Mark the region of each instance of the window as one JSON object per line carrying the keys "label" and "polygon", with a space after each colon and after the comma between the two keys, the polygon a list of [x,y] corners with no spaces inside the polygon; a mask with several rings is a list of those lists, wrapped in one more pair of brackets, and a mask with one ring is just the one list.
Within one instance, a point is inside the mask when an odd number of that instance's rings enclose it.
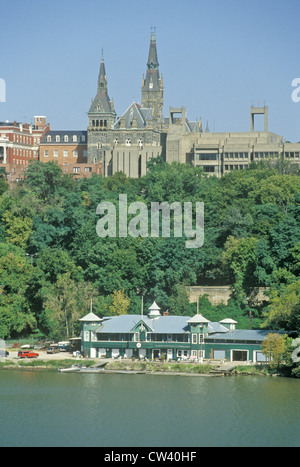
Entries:
{"label": "window", "polygon": [[84,331],[84,340],[85,342],[89,342],[90,337],[89,336],[89,331]]}
{"label": "window", "polygon": [[192,344],[197,344],[197,334],[192,334]]}
{"label": "window", "polygon": [[54,157],[58,157],[58,150],[54,150]]}
{"label": "window", "polygon": [[77,142],[77,135],[73,135],[73,142]]}
{"label": "window", "polygon": [[44,153],[44,157],[48,157],[48,150],[45,150]]}
{"label": "window", "polygon": [[60,142],[60,136],[58,135],[56,135],[56,142]]}
{"label": "window", "polygon": [[200,333],[202,334],[199,334],[199,344],[203,344],[204,342],[204,334]]}
{"label": "window", "polygon": [[64,150],[64,157],[68,157],[68,151],[66,150]]}
{"label": "window", "polygon": [[135,332],[134,335],[134,341],[137,342],[140,340],[140,333],[139,332]]}
{"label": "window", "polygon": [[126,141],[126,146],[131,146],[131,141],[132,140],[128,139]]}
{"label": "window", "polygon": [[196,154],[196,160],[202,161],[209,160],[218,160],[218,154],[214,153],[198,153],[200,154]]}
{"label": "window", "polygon": [[96,342],[97,340],[97,336],[96,332],[92,331],[91,334],[91,342]]}
{"label": "window", "polygon": [[84,172],[92,172],[92,168],[90,167],[85,167]]}
{"label": "window", "polygon": [[68,142],[69,140],[69,139],[68,135],[64,135],[64,142]]}
{"label": "window", "polygon": [[51,135],[48,135],[47,138],[47,142],[51,142]]}
{"label": "window", "polygon": [[76,158],[78,157],[78,152],[79,151],[75,150],[73,152],[73,157],[77,157]]}
{"label": "window", "polygon": [[74,167],[73,170],[74,173],[80,173],[80,167]]}

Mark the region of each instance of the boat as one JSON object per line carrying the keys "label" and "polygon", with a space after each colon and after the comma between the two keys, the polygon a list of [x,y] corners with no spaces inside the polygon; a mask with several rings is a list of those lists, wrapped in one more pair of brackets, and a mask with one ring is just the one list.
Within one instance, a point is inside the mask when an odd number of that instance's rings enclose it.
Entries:
{"label": "boat", "polygon": [[82,366],[80,365],[72,365],[71,367],[67,368],[59,368],[58,371],[61,372],[65,373],[66,372],[76,372],[81,370],[82,368]]}

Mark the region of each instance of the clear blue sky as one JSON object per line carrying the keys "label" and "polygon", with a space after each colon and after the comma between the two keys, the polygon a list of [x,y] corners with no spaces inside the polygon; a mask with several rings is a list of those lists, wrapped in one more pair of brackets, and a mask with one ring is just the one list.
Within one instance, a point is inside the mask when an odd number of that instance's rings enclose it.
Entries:
{"label": "clear blue sky", "polygon": [[17,0],[13,2],[1,2],[0,10],[1,22],[0,32],[1,48],[0,77],[6,80],[6,103],[0,102],[0,121],[15,120],[31,121],[34,115],[46,115],[53,129],[85,129],[91,98],[95,96],[102,48],[104,52],[110,98],[114,99],[117,115],[122,114],[134,99],[140,102],[142,77],[146,69],[151,26],[156,26],[158,57],[165,87],[164,114],[168,115],[169,107],[186,106],[189,120],[202,119],[204,126],[208,120],[210,131],[248,131],[250,127],[250,105],[269,105],[269,130],[279,134],[291,141],[300,141],[300,103],[291,101],[292,80],[300,76],[300,0],[187,0],[183,1],[171,0],[58,0],[44,2],[33,0]]}

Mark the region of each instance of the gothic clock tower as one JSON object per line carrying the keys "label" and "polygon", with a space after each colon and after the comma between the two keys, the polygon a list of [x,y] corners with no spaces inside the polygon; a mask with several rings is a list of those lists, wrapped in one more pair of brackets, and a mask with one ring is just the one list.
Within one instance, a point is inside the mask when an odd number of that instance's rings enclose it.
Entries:
{"label": "gothic clock tower", "polygon": [[155,31],[153,28],[151,32],[151,37],[150,46],[147,65],[146,76],[145,78],[143,74],[142,91],[142,108],[152,108],[152,119],[158,121],[162,115],[163,103],[163,81],[162,76],[160,79],[159,70],[159,65],[157,56],[156,39]]}

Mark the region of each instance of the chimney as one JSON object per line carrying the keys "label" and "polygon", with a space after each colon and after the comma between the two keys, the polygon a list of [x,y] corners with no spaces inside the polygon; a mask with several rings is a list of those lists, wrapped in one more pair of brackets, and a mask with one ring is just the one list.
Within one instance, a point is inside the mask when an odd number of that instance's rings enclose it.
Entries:
{"label": "chimney", "polygon": [[169,311],[168,310],[163,312],[163,316],[169,316]]}

